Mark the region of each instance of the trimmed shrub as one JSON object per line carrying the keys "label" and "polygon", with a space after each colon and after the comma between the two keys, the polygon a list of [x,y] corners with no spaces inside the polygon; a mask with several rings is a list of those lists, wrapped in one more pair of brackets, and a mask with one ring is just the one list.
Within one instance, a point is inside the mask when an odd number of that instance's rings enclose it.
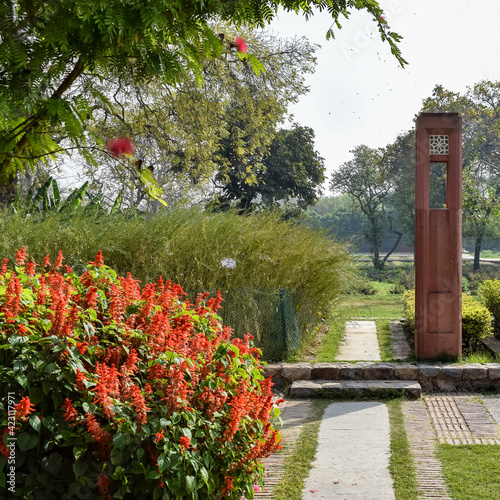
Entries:
{"label": "trimmed shrub", "polygon": [[479,295],[482,302],[488,309],[493,317],[495,335],[500,338],[500,280],[496,279],[497,280],[487,280],[482,283],[479,288]]}
{"label": "trimmed shrub", "polygon": [[407,290],[403,295],[403,308],[406,324],[413,333],[415,329],[415,290]]}
{"label": "trimmed shrub", "polygon": [[[258,349],[252,347],[250,338],[230,340],[231,330],[223,326],[215,312],[220,306],[220,295],[210,299],[203,293],[191,305],[180,286],[160,279],[141,288],[129,274],[124,279],[104,264],[100,253],[81,276],[63,267],[61,251],[52,266],[46,257],[40,270],[33,260],[28,262],[24,248],[17,253],[15,270],[9,270],[5,259],[0,272],[0,383],[5,397],[0,402],[0,498],[6,490],[31,499],[89,498],[156,499],[237,499],[254,497],[254,481],[262,482],[261,458],[280,448],[280,435],[271,422],[280,412],[272,402],[271,381],[263,377]],[[14,480],[9,474],[14,455],[15,459]]]}
{"label": "trimmed shrub", "polygon": [[473,297],[463,294],[462,297],[462,342],[466,350],[473,351],[477,349],[483,339],[491,335],[492,331],[491,324],[491,316],[487,308],[479,302],[475,301]]}
{"label": "trimmed shrub", "polygon": [[[462,342],[465,350],[474,350],[479,347],[481,340],[491,335],[491,316],[487,308],[468,295],[462,293]],[[415,291],[411,290],[404,293],[403,300],[404,316],[408,327],[414,332],[415,330]]]}

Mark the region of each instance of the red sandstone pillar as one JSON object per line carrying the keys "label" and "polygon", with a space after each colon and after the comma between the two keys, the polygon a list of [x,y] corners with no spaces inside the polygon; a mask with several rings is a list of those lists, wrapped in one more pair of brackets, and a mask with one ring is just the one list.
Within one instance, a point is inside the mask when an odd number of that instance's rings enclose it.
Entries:
{"label": "red sandstone pillar", "polygon": [[[462,340],[461,325],[462,263],[462,118],[456,113],[423,113],[416,120],[416,172],[415,213],[416,219],[415,238],[415,263],[416,281],[415,286],[415,350],[417,358],[433,358],[443,354],[454,356],[461,355]],[[431,163],[446,163],[446,207],[429,209],[430,187],[429,180]]]}

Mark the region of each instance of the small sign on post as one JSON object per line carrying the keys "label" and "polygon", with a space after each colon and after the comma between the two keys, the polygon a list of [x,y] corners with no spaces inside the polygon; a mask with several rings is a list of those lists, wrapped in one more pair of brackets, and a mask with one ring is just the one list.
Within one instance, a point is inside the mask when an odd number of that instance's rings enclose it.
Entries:
{"label": "small sign on post", "polygon": [[236,267],[236,260],[231,258],[223,258],[221,262],[221,266],[222,268],[231,269],[235,269]]}

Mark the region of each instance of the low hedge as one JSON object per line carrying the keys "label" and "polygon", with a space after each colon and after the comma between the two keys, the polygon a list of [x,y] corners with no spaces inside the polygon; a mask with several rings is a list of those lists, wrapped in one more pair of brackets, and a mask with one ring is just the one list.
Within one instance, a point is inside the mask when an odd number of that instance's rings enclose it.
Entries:
{"label": "low hedge", "polygon": [[280,413],[273,401],[270,379],[264,379],[259,350],[251,346],[251,337],[231,340],[231,329],[223,326],[215,311],[220,307],[220,296],[211,299],[201,294],[193,305],[187,300],[180,286],[160,279],[141,288],[130,275],[123,279],[103,263],[100,253],[81,276],[62,266],[62,252],[52,266],[47,256],[41,266],[29,261],[23,247],[17,254],[15,269],[9,269],[5,259],[0,271],[0,386],[3,390],[0,406],[0,498],[11,497],[47,500],[65,498],[92,499],[236,499],[253,497],[255,481],[262,483],[263,469],[260,460],[280,447],[280,435],[271,422]]}
{"label": "low hedge", "polygon": [[[472,297],[462,293],[462,342],[465,350],[475,350],[480,345],[481,340],[491,335],[492,331],[491,324],[491,315],[487,308]],[[404,317],[409,328],[414,332],[415,328],[415,290],[408,290],[403,297],[403,301]]]}
{"label": "low hedge", "polygon": [[480,303],[474,300],[474,298],[468,295],[464,294],[462,296],[462,341],[466,350],[474,351],[478,348],[482,340],[492,334],[491,319],[490,313],[486,307]]}
{"label": "low hedge", "polygon": [[495,334],[498,338],[500,335],[500,280],[496,279],[494,280],[486,280],[479,286],[479,295],[482,302],[488,309],[493,317]]}

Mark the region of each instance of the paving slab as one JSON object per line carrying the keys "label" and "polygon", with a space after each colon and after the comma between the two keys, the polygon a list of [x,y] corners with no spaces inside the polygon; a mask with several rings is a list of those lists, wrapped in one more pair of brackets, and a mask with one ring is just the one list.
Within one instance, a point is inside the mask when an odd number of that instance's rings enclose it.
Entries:
{"label": "paving slab", "polygon": [[346,321],[345,332],[340,344],[336,359],[344,361],[355,361],[359,360],[368,361],[379,361],[381,357],[376,330],[376,325],[374,321],[356,321]]}
{"label": "paving slab", "polygon": [[316,457],[304,486],[302,500],[333,500],[337,499],[360,500],[394,500],[393,482],[389,471],[390,447],[389,419],[386,404],[378,402],[339,402],[330,404],[326,409],[320,427]]}

